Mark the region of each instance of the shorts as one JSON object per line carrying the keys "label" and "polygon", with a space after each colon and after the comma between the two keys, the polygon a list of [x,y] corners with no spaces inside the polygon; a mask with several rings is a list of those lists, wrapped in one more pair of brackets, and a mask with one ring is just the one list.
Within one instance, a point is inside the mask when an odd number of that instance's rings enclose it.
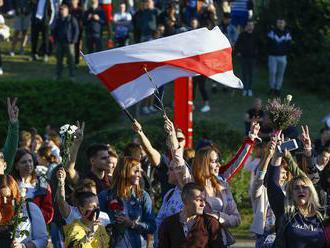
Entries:
{"label": "shorts", "polygon": [[101,8],[102,8],[105,14],[106,23],[111,23],[113,21],[112,10],[113,6],[112,8],[112,4],[101,4]]}
{"label": "shorts", "polygon": [[15,17],[14,22],[14,29],[17,31],[25,31],[29,29],[31,22],[31,16],[30,14],[28,15],[19,15]]}

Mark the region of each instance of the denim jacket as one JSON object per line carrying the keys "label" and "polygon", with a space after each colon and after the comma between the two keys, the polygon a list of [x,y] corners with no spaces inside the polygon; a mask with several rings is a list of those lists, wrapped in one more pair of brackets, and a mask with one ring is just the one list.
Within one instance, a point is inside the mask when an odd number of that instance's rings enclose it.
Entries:
{"label": "denim jacket", "polygon": [[[134,193],[129,200],[125,200],[124,204],[126,205],[127,209],[128,217],[132,220],[136,222],[134,229],[130,228],[127,229],[128,237],[131,247],[138,248],[145,247],[146,242],[142,242],[146,239],[146,234],[153,234],[156,228],[155,219],[153,211],[151,198],[147,192],[144,190],[142,195],[139,199]],[[111,210],[109,206],[111,201],[116,198],[115,193],[111,188],[102,192],[98,195],[99,199],[100,210],[106,212],[109,216],[111,223],[114,223],[115,215],[115,211]]]}

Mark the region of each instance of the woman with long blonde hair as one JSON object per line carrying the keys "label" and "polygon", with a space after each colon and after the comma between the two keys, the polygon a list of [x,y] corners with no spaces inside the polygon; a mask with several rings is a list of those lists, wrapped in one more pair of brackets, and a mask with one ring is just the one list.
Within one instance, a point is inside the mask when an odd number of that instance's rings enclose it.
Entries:
{"label": "woman with long blonde hair", "polygon": [[139,248],[146,247],[146,242],[147,234],[152,234],[155,230],[155,222],[151,198],[148,193],[141,188],[140,179],[141,181],[141,166],[140,162],[133,158],[127,157],[122,157],[118,163],[114,171],[113,176],[111,189],[103,191],[99,195],[100,210],[108,213],[112,226],[112,247],[118,247]]}
{"label": "woman with long blonde hair", "polygon": [[254,144],[254,139],[256,138],[260,128],[259,123],[253,122],[251,126],[251,130],[249,136],[245,141],[237,153],[231,161],[224,165],[221,165],[219,158],[219,150],[214,146],[207,146],[197,151],[193,162],[192,171],[193,178],[195,182],[204,188],[206,195],[206,206],[204,210],[207,213],[217,218],[224,228],[222,232],[223,240],[226,247],[234,243],[234,239],[230,234],[226,228],[235,227],[240,224],[240,216],[238,210],[227,181],[238,172],[243,165],[253,148]]}
{"label": "woman with long blonde hair", "polygon": [[[325,235],[322,215],[318,195],[312,182],[303,172],[293,177],[287,184],[284,193],[278,179],[280,174],[280,169],[282,162],[282,154],[275,154],[272,161],[269,169],[268,182],[267,186],[269,202],[276,218],[275,226],[276,232],[276,238],[274,243],[274,247],[295,247],[299,248],[310,247],[328,247],[329,238]],[[290,155],[289,152],[285,151],[284,156],[288,163],[294,163],[294,161]]]}

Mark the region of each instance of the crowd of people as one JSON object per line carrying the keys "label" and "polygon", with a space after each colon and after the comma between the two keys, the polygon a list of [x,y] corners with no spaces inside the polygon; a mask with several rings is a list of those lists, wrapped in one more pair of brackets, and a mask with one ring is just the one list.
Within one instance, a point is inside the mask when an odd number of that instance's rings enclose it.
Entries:
{"label": "crowd of people", "polygon": [[[195,148],[185,148],[185,137],[181,129],[176,129],[170,119],[165,115],[163,130],[166,134],[166,150],[161,152],[154,147],[144,132],[141,124],[135,119],[131,130],[138,136],[121,151],[116,151],[112,145],[95,143],[89,145],[86,152],[88,163],[88,169],[82,172],[76,164],[78,153],[84,138],[85,123],[79,123],[72,129],[57,129],[48,124],[44,134],[39,134],[33,128],[29,131],[19,131],[19,109],[14,98],[7,101],[9,119],[8,134],[0,156],[0,247],[29,248],[43,248],[50,244],[54,247],[107,247],[127,248],[152,247],[176,248],[183,247],[229,247],[236,242],[229,229],[240,225],[241,215],[231,191],[230,180],[244,167],[251,172],[249,191],[254,217],[250,229],[256,238],[256,247],[330,247],[329,225],[330,177],[330,127],[326,126],[321,130],[320,139],[311,142],[308,126],[302,126],[301,136],[296,126],[283,130],[270,130],[267,126],[267,114],[263,112],[262,103],[259,98],[253,107],[247,111],[245,122],[249,128],[241,146],[229,162],[224,163],[218,145],[208,139],[201,140]],[[295,139],[299,148],[291,152],[279,147],[289,139]],[[72,142],[66,144],[65,132],[71,132]]]}
{"label": "crowd of people", "polygon": [[[63,62],[66,57],[70,79],[75,80],[76,71],[81,57],[80,50],[89,53],[100,51],[109,48],[122,46],[151,40],[203,27],[210,29],[218,26],[227,37],[232,46],[241,66],[241,78],[244,85],[243,96],[253,96],[253,84],[258,53],[261,37],[254,32],[254,13],[255,6],[254,1],[248,0],[214,1],[207,0],[169,1],[152,0],[134,1],[121,1],[118,7],[119,11],[115,13],[111,0],[93,0],[89,1],[69,0],[60,1],[54,0],[0,0],[0,7],[0,34],[0,48],[4,40],[9,40],[10,33],[12,33],[9,55],[24,54],[29,40],[31,44],[30,60],[36,61],[42,58],[45,63],[53,52],[56,58],[55,80],[59,80],[63,75]],[[264,35],[268,41],[268,49],[269,87],[271,95],[279,95],[282,85],[292,38],[286,27],[286,21],[280,16],[274,23],[274,28]],[[203,76],[194,78],[194,83],[199,89],[203,104],[199,109],[202,112],[210,112],[209,95],[205,86],[207,78]],[[143,102],[141,110],[143,114],[150,114],[157,111],[153,96]],[[0,75],[4,74],[0,49]],[[6,25],[4,16],[8,17],[10,25]],[[159,91],[162,96],[165,89],[162,86]],[[216,84],[213,84],[213,91],[217,90]]]}

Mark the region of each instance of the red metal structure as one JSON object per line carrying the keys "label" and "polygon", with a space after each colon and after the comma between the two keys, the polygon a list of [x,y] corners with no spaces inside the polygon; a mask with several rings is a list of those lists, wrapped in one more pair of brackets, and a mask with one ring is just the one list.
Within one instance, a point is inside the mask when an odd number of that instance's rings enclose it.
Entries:
{"label": "red metal structure", "polygon": [[186,137],[186,147],[191,148],[193,144],[193,82],[192,78],[179,78],[175,80],[174,87],[174,124],[176,128],[181,128],[184,133]]}

